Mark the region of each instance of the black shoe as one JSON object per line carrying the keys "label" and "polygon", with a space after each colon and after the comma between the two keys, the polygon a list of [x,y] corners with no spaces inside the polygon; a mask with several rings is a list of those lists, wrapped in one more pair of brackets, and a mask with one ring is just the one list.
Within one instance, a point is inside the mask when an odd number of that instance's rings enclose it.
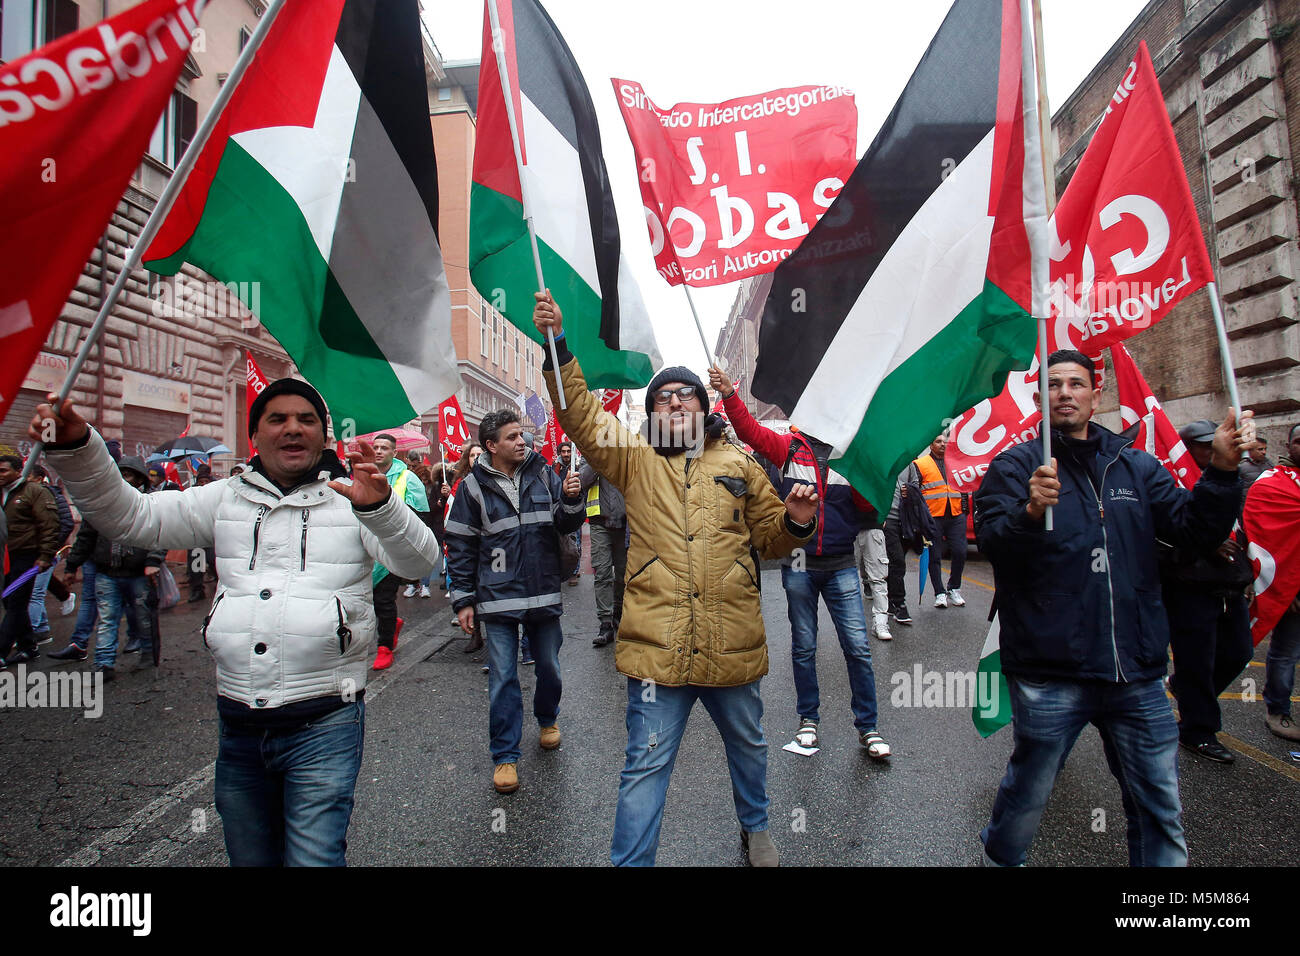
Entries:
{"label": "black shoe", "polygon": [[94,665],[91,672],[103,674],[102,678],[105,683],[115,680],[115,668],[101,665]]}
{"label": "black shoe", "polygon": [[48,655],[50,659],[57,660],[86,661],[88,656],[87,650],[74,643],[70,642],[64,649],[53,652]]}
{"label": "black shoe", "polygon": [[5,666],[11,666],[20,663],[25,663],[37,660],[41,655],[39,651],[34,649],[17,651],[11,656],[5,659]]}
{"label": "black shoe", "polygon": [[1216,740],[1195,744],[1180,740],[1180,745],[1184,748],[1197,755],[1217,763],[1230,764],[1235,762],[1235,755]]}
{"label": "black shoe", "polygon": [[895,609],[892,613],[896,622],[902,625],[911,626],[913,621],[906,607]]}
{"label": "black shoe", "polygon": [[204,601],[206,597],[205,592],[201,591],[194,591],[189,594],[188,603],[198,603]]}
{"label": "black shoe", "polygon": [[613,625],[601,625],[598,635],[592,642],[594,647],[602,647],[607,645],[613,641],[615,637],[615,633]]}
{"label": "black shoe", "polygon": [[123,653],[132,653],[139,652],[142,648],[142,642],[138,639],[133,639],[127,643],[123,649]]}

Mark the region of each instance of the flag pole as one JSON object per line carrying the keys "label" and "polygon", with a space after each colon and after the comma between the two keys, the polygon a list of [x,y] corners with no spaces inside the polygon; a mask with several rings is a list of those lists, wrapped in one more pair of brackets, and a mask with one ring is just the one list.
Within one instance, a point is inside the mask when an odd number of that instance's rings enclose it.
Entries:
{"label": "flag pole", "polygon": [[1235,373],[1235,367],[1231,358],[1228,339],[1216,280],[1208,283],[1207,287],[1213,314],[1231,407],[1239,427],[1242,412]]}
{"label": "flag pole", "polygon": [[[238,58],[204,119],[178,163],[142,229],[137,241],[128,251],[116,280],[104,298],[85,340],[70,366],[58,396],[58,408],[67,399],[84,364],[106,326],[109,315],[125,287],[126,282],[139,264],[178,196],[221,115],[228,104],[248,67],[287,0],[272,0]],[[37,442],[22,471],[25,479],[43,452],[45,442]],[[101,263],[101,271],[109,268],[105,258]]]}
{"label": "flag pole", "polygon": [[694,319],[709,366],[713,367],[716,363],[709,348],[696,307],[690,292],[689,286],[684,282],[682,286],[684,290],[693,315]]}
{"label": "flag pole", "polygon": [[[1036,80],[1036,96],[1047,215],[1051,215],[1056,203],[1055,186],[1055,161],[1052,146],[1050,113],[1046,83],[1042,20],[1040,0],[1031,0],[1032,25]],[[1039,384],[1043,464],[1050,466],[1052,459],[1050,424],[1050,398],[1047,378],[1048,346],[1048,318],[1046,314],[1038,316]],[[1053,508],[1049,506],[1044,515],[1045,530],[1052,531],[1054,527]],[[1048,276],[1033,276],[1047,282]],[[1033,290],[1031,302],[1038,290]],[[1042,312],[1051,311],[1049,305]]]}
{"label": "flag pole", "polygon": [[[495,53],[519,176],[523,212],[529,235],[539,293],[546,291],[530,201],[511,88],[509,83],[503,38],[496,4],[496,0],[488,0],[487,5],[491,24],[492,46]],[[547,327],[547,342],[555,375],[556,386],[561,410],[567,409],[567,402],[561,377],[553,330]]]}

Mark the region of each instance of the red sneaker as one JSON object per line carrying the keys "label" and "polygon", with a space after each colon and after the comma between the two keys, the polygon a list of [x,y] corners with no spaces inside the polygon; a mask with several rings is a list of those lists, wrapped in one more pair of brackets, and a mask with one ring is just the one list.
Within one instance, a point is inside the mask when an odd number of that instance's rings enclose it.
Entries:
{"label": "red sneaker", "polygon": [[393,661],[393,651],[386,647],[379,646],[376,657],[372,665],[372,669],[377,670],[381,670],[386,669],[392,665]]}
{"label": "red sneaker", "polygon": [[405,620],[399,617],[398,616],[393,639],[393,649],[395,652],[402,628]]}

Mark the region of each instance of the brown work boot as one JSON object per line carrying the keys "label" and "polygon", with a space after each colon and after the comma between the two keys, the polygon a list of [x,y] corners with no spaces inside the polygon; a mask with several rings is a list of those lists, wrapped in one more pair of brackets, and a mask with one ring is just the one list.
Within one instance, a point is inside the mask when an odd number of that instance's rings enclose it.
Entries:
{"label": "brown work boot", "polygon": [[539,743],[542,749],[547,750],[553,750],[559,747],[561,743],[561,735],[557,725],[553,725],[540,728]]}
{"label": "brown work boot", "polygon": [[519,782],[516,765],[512,763],[502,763],[495,766],[493,777],[493,785],[496,791],[503,794],[515,792],[519,787]]}
{"label": "brown work boot", "polygon": [[756,831],[751,833],[741,830],[742,844],[747,853],[748,862],[753,867],[779,867],[779,855],[768,830]]}
{"label": "brown work boot", "polygon": [[1274,714],[1268,713],[1266,717],[1266,726],[1274,735],[1290,741],[1300,741],[1300,727],[1295,724],[1289,714]]}

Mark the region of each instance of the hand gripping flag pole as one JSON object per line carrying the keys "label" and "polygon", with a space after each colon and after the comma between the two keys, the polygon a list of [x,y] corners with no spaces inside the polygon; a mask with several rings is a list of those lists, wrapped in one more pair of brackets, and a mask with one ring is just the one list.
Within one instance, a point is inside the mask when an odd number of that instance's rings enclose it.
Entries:
{"label": "hand gripping flag pole", "polygon": [[[243,76],[287,0],[271,0],[270,4],[231,70],[229,75],[174,171],[142,229],[138,240],[128,252],[118,276],[103,301],[85,340],[70,366],[58,396],[56,413],[70,394],[81,369],[106,326],[109,315],[121,294],[129,277],[138,266],[181,191],[219,118],[231,99]],[[26,478],[44,451],[45,442],[36,443],[24,467],[22,477]]]}
{"label": "hand gripping flag pole", "polygon": [[[546,291],[529,196],[530,192],[525,171],[516,118],[496,0],[488,0],[488,9],[492,29],[493,47],[496,57],[519,177],[523,211],[529,234],[539,293]],[[554,371],[560,409],[568,409],[560,372],[553,330],[547,327],[547,339]]]}

